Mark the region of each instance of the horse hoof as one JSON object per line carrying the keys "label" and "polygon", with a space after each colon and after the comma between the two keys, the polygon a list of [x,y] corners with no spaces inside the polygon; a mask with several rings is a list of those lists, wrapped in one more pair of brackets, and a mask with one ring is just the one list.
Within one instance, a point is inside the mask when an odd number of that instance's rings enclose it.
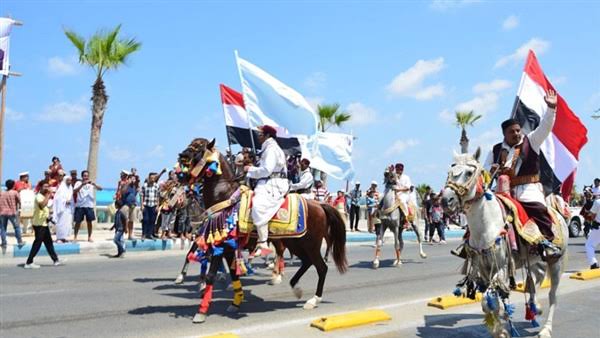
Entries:
{"label": "horse hoof", "polygon": [[373,269],[378,269],[379,265],[379,260],[374,260],[372,264]]}
{"label": "horse hoof", "polygon": [[306,310],[311,310],[317,307],[317,304],[321,302],[322,298],[317,296],[314,296],[306,302],[303,307]]}
{"label": "horse hoof", "polygon": [[239,307],[238,307],[234,305],[229,305],[227,309],[225,310],[229,313],[235,313],[239,312]]}
{"label": "horse hoof", "polygon": [[427,254],[423,252],[422,253],[421,251],[420,256],[422,259],[426,259],[427,258]]}
{"label": "horse hoof", "polygon": [[267,283],[270,285],[277,285],[282,283],[282,276],[280,275],[276,275],[271,278],[271,280]]}
{"label": "horse hoof", "polygon": [[267,265],[267,269],[272,270],[273,270],[275,266],[273,262],[272,262]]}
{"label": "horse hoof", "polygon": [[303,290],[299,287],[293,287],[293,292],[295,296],[297,299],[301,299],[303,294]]}
{"label": "horse hoof", "polygon": [[201,313],[196,313],[193,319],[193,323],[197,324],[202,323],[204,323],[206,320],[206,315]]}
{"label": "horse hoof", "polygon": [[174,283],[177,284],[182,284],[184,280],[184,276],[183,274],[179,274],[175,280]]}
{"label": "horse hoof", "polygon": [[203,291],[206,287],[206,282],[199,282],[198,286],[199,290],[199,291]]}

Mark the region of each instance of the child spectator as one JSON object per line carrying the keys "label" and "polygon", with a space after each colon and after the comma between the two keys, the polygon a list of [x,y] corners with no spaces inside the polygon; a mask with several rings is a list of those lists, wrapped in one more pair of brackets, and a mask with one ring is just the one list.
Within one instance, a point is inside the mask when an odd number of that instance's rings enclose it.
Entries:
{"label": "child spectator", "polygon": [[113,240],[117,247],[117,254],[110,258],[124,258],[126,249],[125,246],[124,233],[127,222],[127,218],[123,211],[123,203],[120,199],[115,201],[115,206],[117,210],[115,214],[115,221],[113,227],[115,230],[115,235]]}

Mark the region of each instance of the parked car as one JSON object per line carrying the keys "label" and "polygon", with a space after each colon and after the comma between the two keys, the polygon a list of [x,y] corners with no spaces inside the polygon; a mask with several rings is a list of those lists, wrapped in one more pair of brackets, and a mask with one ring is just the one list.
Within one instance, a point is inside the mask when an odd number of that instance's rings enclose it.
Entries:
{"label": "parked car", "polygon": [[569,237],[579,237],[583,232],[584,220],[580,213],[582,206],[577,206],[575,207],[568,207],[571,213],[571,217],[568,222]]}

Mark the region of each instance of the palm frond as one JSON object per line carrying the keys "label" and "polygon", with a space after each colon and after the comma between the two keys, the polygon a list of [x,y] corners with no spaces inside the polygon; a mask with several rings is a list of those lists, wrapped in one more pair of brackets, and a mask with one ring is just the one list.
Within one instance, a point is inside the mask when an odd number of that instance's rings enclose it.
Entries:
{"label": "palm frond", "polygon": [[79,62],[81,63],[85,63],[85,46],[86,42],[85,39],[73,31],[65,29],[65,34],[67,37],[76,48],[78,52],[79,56]]}

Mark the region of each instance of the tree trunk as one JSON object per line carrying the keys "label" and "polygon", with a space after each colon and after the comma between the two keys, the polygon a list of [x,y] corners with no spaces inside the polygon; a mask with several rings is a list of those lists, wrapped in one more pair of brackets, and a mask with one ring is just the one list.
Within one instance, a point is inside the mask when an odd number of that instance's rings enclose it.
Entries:
{"label": "tree trunk", "polygon": [[105,86],[100,75],[96,80],[93,86],[93,95],[91,99],[92,103],[92,121],[91,125],[89,149],[87,170],[88,168],[90,180],[95,182],[97,178],[98,158],[99,151],[100,137],[104,114],[105,113],[108,97],[105,91]]}
{"label": "tree trunk", "polygon": [[466,154],[464,153],[468,153],[469,140],[467,137],[466,131],[465,128],[462,128],[461,137],[460,139],[461,153]]}

